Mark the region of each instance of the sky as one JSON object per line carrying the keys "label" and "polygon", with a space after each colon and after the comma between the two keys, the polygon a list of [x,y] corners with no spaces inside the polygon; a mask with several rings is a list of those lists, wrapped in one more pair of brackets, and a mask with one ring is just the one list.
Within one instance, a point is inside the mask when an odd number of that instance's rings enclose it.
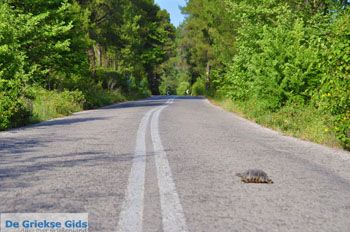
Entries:
{"label": "sky", "polygon": [[179,7],[179,6],[183,6],[186,4],[185,1],[186,0],[155,0],[155,1],[162,9],[166,9],[170,14],[171,22],[177,27],[184,19],[184,15],[182,15],[180,10]]}

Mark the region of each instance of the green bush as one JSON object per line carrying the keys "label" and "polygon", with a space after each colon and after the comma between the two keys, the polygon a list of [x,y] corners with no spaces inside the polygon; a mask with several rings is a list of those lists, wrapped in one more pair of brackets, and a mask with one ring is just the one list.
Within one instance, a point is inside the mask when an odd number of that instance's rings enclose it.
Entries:
{"label": "green bush", "polygon": [[15,15],[12,9],[6,4],[0,4],[0,130],[2,130],[13,127],[20,126],[28,122],[31,112],[29,100],[26,100],[26,94],[24,90],[25,84],[28,77],[25,73],[24,69],[26,57],[24,53],[20,51],[20,46],[18,37],[26,30],[23,26],[21,20],[17,17]]}
{"label": "green bush", "polygon": [[184,82],[181,82],[178,86],[176,90],[176,93],[179,95],[185,95],[187,90],[191,89],[190,88],[190,83],[186,81],[182,81]]}
{"label": "green bush", "polygon": [[[242,106],[244,112],[256,121],[288,131],[292,131],[302,137],[303,131],[308,134],[307,130],[315,130],[315,136],[318,132],[320,137],[329,138],[320,130],[316,127],[323,128],[325,124],[332,135],[338,139],[344,148],[350,149],[350,81],[349,77],[350,47],[349,41],[350,33],[350,9],[340,10],[336,13],[310,15],[306,18],[293,12],[289,5],[275,1],[268,1],[264,2],[248,2],[238,5],[240,12],[236,12],[237,7],[230,10],[238,14],[247,14],[239,19],[232,17],[240,23],[244,22],[244,27],[238,27],[237,34],[236,53],[221,83],[220,93],[230,98],[237,104]],[[284,122],[283,117],[289,116],[302,118],[300,123],[294,119]],[[316,123],[311,119],[313,114],[316,120],[321,121]],[[252,10],[258,5],[259,11]],[[317,142],[323,139],[312,139]],[[301,110],[293,111],[294,107]],[[307,125],[314,125],[309,128]]]}
{"label": "green bush", "polygon": [[32,114],[31,103],[32,102],[28,99],[23,98],[23,97],[18,99],[14,99],[8,96],[4,96],[4,95],[0,93],[0,115],[1,113],[0,122],[0,130],[22,126],[28,123]]}
{"label": "green bush", "polygon": [[68,115],[74,112],[81,111],[85,102],[85,99],[81,91],[68,91],[66,90],[62,92],[54,91],[49,91],[38,87],[32,90],[35,96],[33,103],[33,116],[32,121],[41,121],[46,120],[57,117],[64,116]]}
{"label": "green bush", "polygon": [[86,101],[83,108],[90,109],[96,108],[115,103],[125,101],[126,97],[122,94],[120,90],[106,91],[106,90],[95,88],[97,89],[90,89],[89,93],[84,93],[86,98]]}
{"label": "green bush", "polygon": [[171,94],[169,95],[174,95],[176,94],[177,84],[177,79],[166,75],[162,76],[162,81],[159,87],[159,90],[160,94],[164,95]]}
{"label": "green bush", "polygon": [[203,79],[199,78],[198,78],[194,84],[192,86],[192,95],[197,96],[201,95],[205,95],[206,91],[205,90],[205,83]]}
{"label": "green bush", "polygon": [[103,88],[108,90],[112,90],[117,88],[123,91],[124,92],[128,92],[129,85],[128,87],[128,81],[125,75],[121,75],[118,71],[106,69],[104,68],[99,68],[96,70],[95,77],[96,79],[100,80]]}
{"label": "green bush", "polygon": [[349,64],[350,60],[350,45],[349,41],[350,35],[350,9],[347,9],[335,19],[331,27],[327,28],[327,45],[323,50],[323,63],[327,68],[321,80],[321,86],[319,92],[317,90],[315,102],[324,112],[333,115],[333,129],[337,137],[344,147],[350,150],[350,72],[350,68]]}
{"label": "green bush", "polygon": [[311,141],[323,144],[326,144],[333,147],[339,147],[339,141],[336,140],[335,134],[332,130],[332,122],[333,118],[331,114],[326,114],[312,105],[305,105],[298,103],[291,102],[275,112],[267,111],[258,99],[251,99],[248,101],[235,101],[225,98],[221,99],[215,98],[214,101],[226,109],[242,115],[263,125],[277,130],[282,131],[286,134],[294,136]]}
{"label": "green bush", "polygon": [[[162,62],[167,59],[172,48],[164,48],[173,42],[174,29],[168,20],[169,16],[162,11],[152,2],[146,4],[153,11],[143,11],[138,4],[128,1],[124,1],[120,4],[106,7],[105,1],[66,1],[55,0],[51,1],[33,0],[20,1],[16,0],[5,0],[0,3],[0,130],[27,124],[29,120],[39,121],[70,114],[85,108],[94,108],[121,101],[149,96],[151,87],[157,86],[159,70]],[[108,15],[101,24],[91,26],[96,16],[102,14]],[[140,17],[144,19],[140,28]]]}

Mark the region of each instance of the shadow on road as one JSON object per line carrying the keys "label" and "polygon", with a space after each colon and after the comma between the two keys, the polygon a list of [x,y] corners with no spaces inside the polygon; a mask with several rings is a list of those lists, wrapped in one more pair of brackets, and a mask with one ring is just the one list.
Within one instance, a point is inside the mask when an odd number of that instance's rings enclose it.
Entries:
{"label": "shadow on road", "polygon": [[151,107],[164,105],[168,104],[165,102],[170,99],[189,100],[194,100],[205,99],[205,97],[199,96],[179,96],[171,95],[167,96],[160,95],[156,96],[153,96],[144,100],[122,103],[117,104],[108,106],[101,109],[114,109],[123,108],[142,107]]}
{"label": "shadow on road", "polygon": [[[79,177],[74,174],[74,170],[79,170],[81,181],[86,181],[83,177],[96,167],[100,166],[107,167],[111,163],[132,161],[134,154],[111,154],[99,152],[81,152],[79,153],[69,153],[62,155],[32,156],[20,162],[14,162],[10,165],[0,165],[0,194],[8,195],[9,199],[13,202],[10,208],[5,208],[1,207],[2,204],[5,199],[0,199],[0,209],[1,213],[30,212],[47,212],[51,211],[76,213],[84,211],[83,205],[78,201],[85,201],[96,193],[89,191],[82,191],[83,187],[77,188],[60,183],[65,178],[70,178]],[[52,185],[52,189],[44,188],[44,184]],[[17,195],[9,195],[17,193]]]}
{"label": "shadow on road", "polygon": [[90,117],[88,118],[69,118],[57,119],[49,121],[46,121],[35,125],[35,127],[48,126],[66,125],[69,125],[79,123],[95,121],[104,120],[108,119],[108,117]]}
{"label": "shadow on road", "polygon": [[[100,152],[88,151],[90,152],[68,153],[57,155],[32,155],[24,160],[13,162],[10,166],[6,165],[0,165],[0,194],[15,193],[26,193],[23,195],[13,196],[9,196],[12,201],[17,202],[10,208],[1,208],[1,202],[5,199],[0,199],[0,212],[5,213],[26,212],[49,212],[53,211],[62,212],[69,212],[71,213],[84,211],[84,204],[79,203],[79,201],[85,201],[91,198],[96,198],[96,194],[100,194],[102,198],[111,193],[107,192],[97,193],[96,187],[89,189],[89,182],[85,183],[86,179],[85,176],[89,170],[104,170],[109,169],[112,171],[111,167],[117,168],[119,162],[131,162],[133,159],[144,158],[143,156],[135,157],[133,153],[117,154],[104,152]],[[66,178],[75,178],[75,184],[81,180],[82,186],[73,189],[71,184],[67,185],[59,183]],[[104,175],[104,178],[110,178],[108,170]],[[48,188],[40,187],[46,184],[53,185]],[[146,156],[154,156],[155,153],[146,153]],[[98,173],[99,178],[101,177],[101,173]],[[54,186],[61,186],[56,188],[56,191]],[[24,199],[31,199],[30,201]]]}
{"label": "shadow on road", "polygon": [[[110,119],[111,115],[96,117],[90,117],[88,113],[83,115],[74,115],[69,117],[42,122],[37,124],[18,129],[11,130],[6,132],[8,136],[0,137],[0,191],[4,191],[8,188],[23,188],[33,181],[31,180],[28,182],[15,181],[19,178],[25,176],[29,177],[38,172],[51,170],[56,168],[80,166],[90,166],[114,162],[121,162],[130,161],[134,158],[134,154],[110,154],[91,151],[87,152],[60,154],[52,154],[43,155],[42,150],[48,148],[52,142],[62,144],[73,141],[77,143],[83,142],[84,138],[75,137],[71,135],[66,137],[58,137],[55,133],[55,128],[52,132],[41,134],[34,133],[30,136],[20,136],[23,130],[31,128],[38,130],[46,130],[46,126],[68,126],[81,123],[88,123],[96,121],[101,121]],[[166,105],[166,100],[175,98],[175,96],[153,96],[153,97],[143,100],[112,105],[97,111],[115,109],[119,109],[137,107],[152,107]],[[176,99],[188,100],[203,99],[203,97],[181,96],[177,96]],[[12,179],[12,186],[6,185],[7,179]],[[155,155],[149,153],[147,155]]]}
{"label": "shadow on road", "polygon": [[126,108],[143,107],[151,107],[164,105],[167,103],[163,100],[143,100],[141,101],[129,102],[112,105],[102,108],[103,109],[117,109]]}
{"label": "shadow on road", "polygon": [[191,100],[207,99],[205,97],[201,96],[177,96],[176,99]]}
{"label": "shadow on road", "polygon": [[[198,96],[153,96],[149,98],[144,100],[128,102],[115,104],[100,108],[95,110],[99,111],[102,110],[131,108],[140,107],[152,107],[166,105],[166,100],[174,98],[184,100],[192,100],[205,99],[204,97]],[[31,128],[35,127],[35,128],[47,126],[52,126],[69,125],[74,124],[94,121],[105,120],[110,117],[82,117],[76,118],[78,117],[74,116],[68,116],[64,118],[58,119],[54,119],[30,125],[21,128],[11,129],[7,132],[15,134],[20,131],[27,128]],[[0,152],[4,145],[3,140],[2,142],[0,138]]]}

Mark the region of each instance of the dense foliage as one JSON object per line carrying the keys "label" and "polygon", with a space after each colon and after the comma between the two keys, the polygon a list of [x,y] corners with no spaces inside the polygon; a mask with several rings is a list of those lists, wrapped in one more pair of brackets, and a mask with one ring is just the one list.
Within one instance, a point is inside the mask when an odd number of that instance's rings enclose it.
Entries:
{"label": "dense foliage", "polygon": [[183,11],[187,16],[185,22],[176,30],[169,20],[169,14],[149,0],[0,0],[0,130],[22,125],[33,119],[43,119],[69,113],[83,108],[91,108],[122,100],[127,96],[137,97],[152,94],[182,94],[207,95],[229,99],[245,113],[257,121],[270,122],[285,130],[301,131],[308,129],[319,135],[333,136],[346,148],[350,148],[350,14],[348,0],[289,0],[285,1],[271,0],[189,0]]}
{"label": "dense foliage", "polygon": [[[37,0],[0,0],[0,129],[18,126],[27,123],[32,117],[37,118],[37,108],[56,107],[57,115],[71,112],[69,105],[76,105],[75,109],[80,110],[82,102],[85,108],[90,108],[122,100],[125,95],[136,97],[148,95],[152,92],[157,95],[160,83],[162,63],[167,60],[173,51],[173,41],[175,37],[175,27],[170,23],[168,13],[157,6],[153,0]],[[52,114],[41,116],[44,120]],[[52,94],[46,91],[53,91]]]}
{"label": "dense foliage", "polygon": [[[229,0],[189,0],[187,6],[183,10],[187,15],[187,19],[178,30],[177,55],[172,62],[176,70],[181,70],[182,76],[169,68],[165,70],[166,75],[177,75],[175,79],[164,78],[163,88],[182,88],[184,81],[192,85],[193,94],[206,94],[229,98],[239,105],[249,107],[251,115],[258,114],[271,115],[288,112],[291,117],[307,110],[314,112],[322,118],[322,129],[334,135],[344,147],[350,148],[350,11],[348,7],[349,1],[338,1],[326,0],[304,1],[290,0],[286,1],[268,0],[259,1]],[[197,92],[204,86],[206,90]]]}

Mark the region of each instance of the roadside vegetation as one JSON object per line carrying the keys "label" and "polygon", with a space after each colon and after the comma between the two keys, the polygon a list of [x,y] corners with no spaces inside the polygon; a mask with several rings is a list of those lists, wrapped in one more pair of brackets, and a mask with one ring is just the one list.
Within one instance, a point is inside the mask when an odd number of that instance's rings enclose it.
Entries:
{"label": "roadside vegetation", "polygon": [[218,103],[264,125],[280,130],[295,136],[332,146],[341,146],[346,149],[350,149],[350,12],[349,1],[324,0],[304,1],[290,0],[284,1],[272,0],[254,1],[234,0],[189,0],[187,6],[182,9],[187,15],[187,19],[177,31],[176,46],[176,55],[166,62],[162,77],[161,92],[169,91],[184,94],[184,88],[192,89],[192,95],[206,95],[212,97]]}
{"label": "roadside vegetation", "polygon": [[259,109],[254,101],[246,102],[238,102],[228,98],[221,97],[209,98],[212,103],[246,118],[264,126],[272,128],[287,135],[322,144],[332,147],[340,147],[340,144],[336,137],[334,132],[329,129],[331,125],[327,125],[330,121],[329,115],[322,113],[313,107],[309,106],[300,107],[291,105],[284,107],[279,111],[271,112]]}
{"label": "roadside vegetation", "polygon": [[135,99],[153,94],[206,95],[223,105],[257,122],[295,136],[332,146],[341,146],[350,150],[350,4],[348,0],[288,0],[284,1],[272,0],[190,0],[182,10],[187,16],[185,22],[177,29],[169,22],[169,14],[160,8],[151,0],[0,0],[0,130],[64,115],[84,109],[89,109],[129,99]]}
{"label": "roadside vegetation", "polygon": [[116,102],[148,96],[152,93],[157,94],[160,81],[160,67],[169,57],[173,50],[173,41],[175,37],[175,29],[169,20],[169,14],[155,5],[153,1],[143,0],[130,1],[124,0],[0,0],[0,130],[6,129],[65,115],[84,109],[89,109]]}

